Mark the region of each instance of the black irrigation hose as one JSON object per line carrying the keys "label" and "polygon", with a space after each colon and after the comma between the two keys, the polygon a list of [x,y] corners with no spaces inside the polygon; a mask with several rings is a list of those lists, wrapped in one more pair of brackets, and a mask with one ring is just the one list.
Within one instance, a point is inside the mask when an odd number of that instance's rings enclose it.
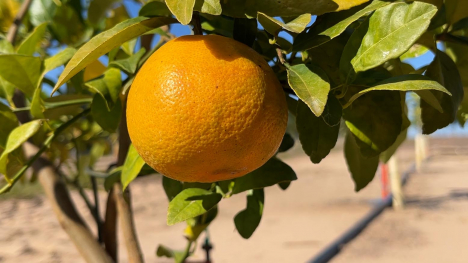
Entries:
{"label": "black irrigation hose", "polygon": [[[344,246],[360,234],[369,224],[371,222],[381,214],[386,208],[392,205],[393,194],[389,194],[387,197],[374,206],[374,208],[341,236],[320,252],[307,263],[324,263],[330,260],[339,253]],[[409,177],[409,175],[415,172],[415,163],[410,168],[403,173],[402,178],[402,185],[405,185]]]}

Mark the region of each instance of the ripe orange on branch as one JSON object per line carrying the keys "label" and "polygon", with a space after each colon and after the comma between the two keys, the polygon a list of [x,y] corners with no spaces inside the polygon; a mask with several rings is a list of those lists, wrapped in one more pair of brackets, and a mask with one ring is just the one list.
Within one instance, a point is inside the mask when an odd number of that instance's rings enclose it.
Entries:
{"label": "ripe orange on branch", "polygon": [[134,81],[129,93],[127,105],[127,118],[129,134],[133,144],[146,163],[164,175],[180,181],[191,182],[213,182],[240,177],[260,167],[276,153],[285,132],[287,121],[287,107],[284,93],[279,82],[270,67],[262,57],[252,49],[232,39],[214,35],[180,37],[169,42],[154,53],[141,68]]}

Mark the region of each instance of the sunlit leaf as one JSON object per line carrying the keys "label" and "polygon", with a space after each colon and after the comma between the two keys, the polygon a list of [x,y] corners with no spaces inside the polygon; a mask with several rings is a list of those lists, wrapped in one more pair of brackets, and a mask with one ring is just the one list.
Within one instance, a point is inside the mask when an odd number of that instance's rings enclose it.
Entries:
{"label": "sunlit leaf", "polygon": [[121,181],[124,189],[137,177],[145,163],[143,159],[140,156],[135,148],[131,145],[128,151],[126,159],[122,169],[121,176]]}
{"label": "sunlit leaf", "polygon": [[44,72],[47,72],[52,70],[67,63],[75,53],[76,49],[69,47],[66,48],[55,55],[44,60]]}
{"label": "sunlit leaf", "polygon": [[328,94],[330,90],[330,85],[328,77],[324,71],[319,67],[315,65],[298,64],[293,66],[287,67],[288,75],[288,81],[290,86],[301,100],[305,102],[316,116],[320,116],[322,114],[328,98]]}
{"label": "sunlit leaf", "polygon": [[179,193],[169,204],[167,219],[167,224],[172,225],[200,215],[205,213],[211,209],[220,201],[222,197],[221,195],[207,190],[196,188],[188,188]]}
{"label": "sunlit leaf", "polygon": [[133,74],[134,74],[137,68],[139,62],[141,58],[145,53],[146,52],[145,48],[141,48],[138,52],[127,58],[113,61],[108,65],[111,67],[116,67],[128,73]]}
{"label": "sunlit leaf", "polygon": [[278,20],[263,13],[259,12],[257,18],[260,24],[264,27],[266,31],[275,36],[279,33],[279,31],[283,29],[292,32],[297,33],[301,33],[309,23],[311,19],[311,14],[304,14],[299,16],[293,20],[288,23],[284,23]]}
{"label": "sunlit leaf", "polygon": [[4,148],[5,149],[7,141],[8,136],[12,130],[16,128],[18,125],[18,121],[16,115],[5,105],[1,103],[0,104],[0,122],[2,126],[1,125],[0,134],[0,152],[2,152]]}
{"label": "sunlit leaf", "polygon": [[234,180],[235,184],[232,190],[232,194],[236,194],[247,190],[254,189],[258,189],[263,188],[274,185],[281,182],[289,182],[297,179],[296,175],[290,166],[278,159],[274,157],[267,161],[263,166],[252,172],[242,177],[238,178]]}
{"label": "sunlit leaf", "polygon": [[220,2],[222,0],[196,0],[195,7],[194,5],[194,10],[213,15],[220,15],[222,12],[222,10]]}
{"label": "sunlit leaf", "polygon": [[32,96],[37,85],[42,71],[41,68],[42,63],[40,58],[36,57],[12,54],[8,55],[0,55],[0,76],[5,80],[16,86],[29,96]]}
{"label": "sunlit leaf", "polygon": [[174,15],[181,24],[185,25],[189,24],[192,19],[192,15],[196,0],[166,0],[166,4],[169,9]]}
{"label": "sunlit leaf", "polygon": [[368,5],[355,7],[346,11],[326,14],[318,24],[312,28],[309,32],[300,34],[295,40],[293,47],[294,51],[306,50],[325,43],[338,36],[343,33],[350,24],[362,17],[369,14],[377,9],[390,4],[390,2],[377,0]]}
{"label": "sunlit leaf", "polygon": [[101,20],[105,18],[106,12],[108,12],[114,3],[120,2],[122,0],[92,0],[90,3],[88,11],[88,19],[92,24],[97,25],[98,25]]}
{"label": "sunlit leaf", "polygon": [[36,120],[29,122],[17,127],[11,131],[8,137],[5,148],[0,157],[0,173],[6,175],[7,171],[8,155],[17,149],[32,136],[38,131],[42,124],[42,120]]}
{"label": "sunlit leaf", "polygon": [[57,5],[52,1],[54,0],[33,0],[29,9],[28,8],[31,22],[34,26],[37,26],[45,22],[52,22],[55,13],[57,8]]}
{"label": "sunlit leaf", "polygon": [[123,22],[108,30],[96,36],[81,47],[75,54],[65,68],[55,86],[54,91],[58,89],[62,85],[72,77],[91,63],[114,48],[129,40],[155,28],[168,24],[173,23],[175,20],[171,18],[163,17],[148,18],[142,17],[137,17]]}
{"label": "sunlit leaf", "polygon": [[33,55],[36,50],[37,46],[39,45],[43,38],[46,31],[47,25],[47,23],[43,23],[36,27],[34,29],[30,35],[29,36],[25,38],[18,48],[17,51],[18,54],[29,55]]}

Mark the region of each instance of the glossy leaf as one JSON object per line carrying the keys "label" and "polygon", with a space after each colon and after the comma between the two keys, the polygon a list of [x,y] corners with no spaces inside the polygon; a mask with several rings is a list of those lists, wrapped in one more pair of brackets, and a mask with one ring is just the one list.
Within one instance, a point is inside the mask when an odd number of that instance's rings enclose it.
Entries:
{"label": "glossy leaf", "polygon": [[394,91],[377,91],[364,94],[351,106],[343,110],[343,116],[349,129],[354,135],[361,150],[362,155],[367,157],[371,156],[375,156],[389,148],[393,144],[400,133],[402,124],[402,110],[400,100],[400,92]]}
{"label": "glossy leaf", "polygon": [[23,41],[18,48],[17,51],[18,54],[29,55],[33,55],[36,50],[37,46],[39,45],[43,38],[46,31],[47,25],[47,23],[43,23],[36,27],[35,27],[31,34],[23,40]]}
{"label": "glossy leaf", "polygon": [[91,106],[91,112],[94,119],[99,125],[102,129],[111,133],[116,131],[119,125],[122,112],[122,107],[120,102],[118,99],[113,105],[110,110],[108,109],[107,102],[101,95],[95,93]]}
{"label": "glossy leaf", "polygon": [[247,196],[247,204],[246,208],[237,214],[234,218],[234,222],[237,230],[242,237],[246,239],[250,238],[260,223],[262,217],[264,205],[264,189],[254,189],[256,190],[251,190]]}
{"label": "glossy leaf", "polygon": [[1,125],[0,134],[0,154],[4,148],[5,149],[8,137],[11,131],[17,127],[18,127],[18,121],[16,115],[5,105],[1,103],[0,104],[0,122],[2,126]]}
{"label": "glossy leaf", "polygon": [[428,52],[429,50],[428,48],[422,45],[418,44],[414,44],[409,50],[402,55],[400,57],[401,60],[404,60],[418,57]]}
{"label": "glossy leaf", "polygon": [[36,57],[20,55],[10,54],[12,55],[0,55],[0,76],[5,80],[9,82],[17,87],[23,91],[27,96],[32,96],[37,85],[42,71],[41,68],[42,64],[40,58]]}
{"label": "glossy leaf", "polygon": [[128,153],[124,164],[122,169],[121,176],[121,181],[124,189],[137,177],[145,163],[143,159],[140,156],[135,148],[131,145],[128,151]]}
{"label": "glossy leaf", "polygon": [[293,20],[288,23],[284,23],[278,20],[263,13],[259,12],[257,16],[258,22],[263,26],[266,31],[275,36],[278,35],[279,31],[282,29],[292,32],[297,33],[301,33],[305,28],[311,20],[311,14],[304,14],[299,16]]}
{"label": "glossy leaf", "polygon": [[3,79],[0,73],[0,98],[4,98],[10,105],[14,105],[13,98],[15,90],[15,86],[9,82]]}
{"label": "glossy leaf", "polygon": [[251,47],[253,44],[256,38],[257,32],[257,21],[254,19],[239,18],[235,18],[234,21],[234,25],[233,38],[238,41],[243,43]]}
{"label": "glossy leaf", "polygon": [[213,15],[221,15],[222,11],[221,5],[220,2],[222,0],[196,0],[195,7],[194,5],[194,10],[199,11],[202,13],[205,13]]}
{"label": "glossy leaf", "polygon": [[360,34],[352,34],[359,39],[355,42],[352,35],[353,43],[348,48],[351,52],[356,49],[356,43],[358,47],[357,51],[351,60],[351,69],[346,71],[346,79],[350,79],[351,71],[359,72],[374,68],[393,58],[396,58],[406,52],[427,29],[432,18],[437,11],[436,7],[432,5],[420,2],[410,2],[412,3],[398,2],[379,9],[370,17],[369,25],[366,33],[361,42]]}
{"label": "glossy leaf", "polygon": [[168,24],[173,23],[175,19],[164,17],[147,18],[143,17],[135,17],[137,18],[130,19],[119,24],[109,30],[99,34],[82,46],[75,54],[66,66],[54,88],[55,91],[68,80],[91,63],[114,48],[129,40],[155,28]]}
{"label": "glossy leaf", "polygon": [[167,225],[172,225],[203,214],[211,209],[220,201],[222,197],[221,195],[207,190],[196,188],[188,188],[179,193],[169,204],[167,220]]}
{"label": "glossy leaf", "polygon": [[328,98],[328,94],[330,90],[330,85],[328,77],[324,71],[319,67],[315,65],[298,64],[296,65],[287,67],[288,75],[288,81],[290,86],[295,92],[298,97],[307,104],[312,111],[316,116],[320,116],[322,114]]}
{"label": "glossy leaf", "polygon": [[144,47],[136,53],[125,59],[116,60],[111,62],[109,65],[111,67],[115,67],[120,69],[128,73],[133,74],[135,73],[139,62],[140,62],[141,57],[145,54],[146,51]]}
{"label": "glossy leaf", "polygon": [[17,149],[32,136],[38,131],[42,124],[42,120],[36,120],[29,122],[17,127],[11,131],[8,137],[5,148],[0,157],[0,173],[6,175],[7,171],[8,155]]}
{"label": "glossy leaf", "polygon": [[355,184],[355,191],[358,192],[370,183],[373,179],[376,173],[378,166],[379,160],[378,156],[367,158],[363,157],[353,135],[349,131],[345,139],[344,152],[349,171],[352,177]]}
{"label": "glossy leaf", "polygon": [[174,15],[181,24],[186,25],[190,23],[192,19],[192,15],[194,8],[196,0],[166,0],[166,4],[169,9]]}
{"label": "glossy leaf", "polygon": [[57,7],[57,5],[52,1],[54,0],[33,0],[29,9],[28,8],[31,22],[34,26],[37,26],[45,22],[52,22],[54,14],[55,14]]}
{"label": "glossy leaf", "polygon": [[66,48],[55,55],[44,60],[44,72],[47,72],[65,64],[66,63],[72,58],[76,51],[76,49],[69,47]]}
{"label": "glossy leaf", "polygon": [[326,157],[335,146],[338,139],[339,129],[339,124],[331,127],[320,117],[315,116],[303,102],[299,102],[297,110],[296,121],[296,125],[300,140],[304,151],[310,158],[313,163],[320,163],[321,160]]}
{"label": "glossy leaf", "polygon": [[120,70],[115,68],[109,68],[105,73],[103,78],[100,78],[86,83],[86,86],[99,94],[105,99],[108,109],[110,110],[113,103],[114,103],[118,100],[120,91],[122,87],[121,76]]}
{"label": "glossy leaf", "polygon": [[436,57],[427,70],[425,75],[437,81],[442,85],[450,92],[452,96],[439,92],[433,91],[434,96],[438,99],[443,110],[443,113],[428,105],[425,101],[421,101],[421,117],[423,124],[422,130],[424,134],[430,134],[437,130],[445,127],[455,120],[459,106],[463,98],[464,94],[463,86],[461,78],[456,65],[448,55],[441,51],[437,51]]}
{"label": "glossy leaf", "polygon": [[348,107],[352,103],[358,98],[368,92],[375,91],[389,90],[390,91],[412,91],[431,90],[435,90],[446,93],[446,94],[451,96],[450,92],[436,81],[424,76],[413,74],[408,75],[403,75],[391,78],[379,83],[374,86],[360,91],[352,96],[346,104],[344,108]]}
{"label": "glossy leaf", "polygon": [[234,186],[232,190],[232,194],[236,194],[247,190],[264,188],[270,186],[283,182],[289,182],[297,179],[296,175],[290,166],[278,159],[274,157],[269,160],[262,166],[256,170],[242,177],[238,178],[234,180]]}
{"label": "glossy leaf", "polygon": [[390,2],[376,0],[368,5],[355,7],[349,10],[341,12],[326,14],[318,24],[312,28],[309,32],[300,34],[295,40],[293,47],[293,50],[298,51],[310,49],[325,43],[338,36],[344,32],[351,24],[360,18],[371,13],[377,9],[390,4]]}

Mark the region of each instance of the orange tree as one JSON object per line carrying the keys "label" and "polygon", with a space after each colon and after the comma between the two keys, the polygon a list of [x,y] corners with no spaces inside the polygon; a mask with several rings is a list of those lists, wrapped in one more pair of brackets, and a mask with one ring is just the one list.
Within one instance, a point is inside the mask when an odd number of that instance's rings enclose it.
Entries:
{"label": "orange tree", "polygon": [[[38,179],[61,224],[87,262],[111,262],[117,260],[116,221],[120,221],[130,262],[139,262],[143,259],[134,230],[128,184],[138,176],[155,173],[141,158],[129,140],[126,118],[127,95],[137,74],[153,53],[173,38],[171,24],[192,25],[196,34],[225,36],[255,50],[268,65],[281,85],[287,104],[291,123],[295,123],[303,149],[313,163],[319,163],[336,144],[341,125],[347,128],[344,152],[356,192],[366,186],[374,177],[379,161],[386,162],[405,139],[410,124],[405,99],[406,92],[415,92],[420,98],[420,109],[423,134],[430,134],[454,122],[464,125],[468,112],[468,100],[463,98],[464,88],[468,86],[468,2],[460,0],[389,1],[379,0],[264,1],[200,0],[133,1],[131,5],[140,7],[137,17],[131,17],[122,0],[94,0],[89,2],[77,0],[1,0],[0,8],[0,172],[4,177],[1,193],[8,192],[31,169],[29,180]],[[174,251],[161,245],[157,251],[158,256],[172,257],[179,263],[191,255],[192,244],[216,216],[219,201],[248,190],[247,205],[233,220],[240,235],[248,239],[260,223],[264,204],[264,188],[276,185],[286,190],[291,182],[297,179],[293,169],[274,156],[259,168],[241,177],[212,183],[182,182],[164,177],[162,182],[169,201],[167,222],[172,225],[186,220],[187,228],[185,232],[188,242],[186,251]],[[75,208],[68,192],[69,186],[78,188],[94,217],[99,231],[97,238],[93,235]],[[118,145],[118,156],[107,171],[94,171],[95,163]],[[417,70],[404,61],[431,51],[436,57],[427,65]],[[98,188],[105,188],[108,193],[105,215],[99,213]],[[294,143],[294,138],[286,132],[277,152],[287,151]],[[83,189],[86,184],[93,188],[95,202],[90,201]],[[222,154],[224,163],[235,163],[240,156],[233,155],[230,161]],[[182,54],[174,53],[164,57],[175,60],[190,50]],[[62,72],[56,81],[50,72]],[[163,118],[174,122],[172,112]],[[195,69],[203,62],[203,58],[192,65]],[[220,82],[239,76],[224,76]],[[202,100],[198,93],[195,99]]]}

